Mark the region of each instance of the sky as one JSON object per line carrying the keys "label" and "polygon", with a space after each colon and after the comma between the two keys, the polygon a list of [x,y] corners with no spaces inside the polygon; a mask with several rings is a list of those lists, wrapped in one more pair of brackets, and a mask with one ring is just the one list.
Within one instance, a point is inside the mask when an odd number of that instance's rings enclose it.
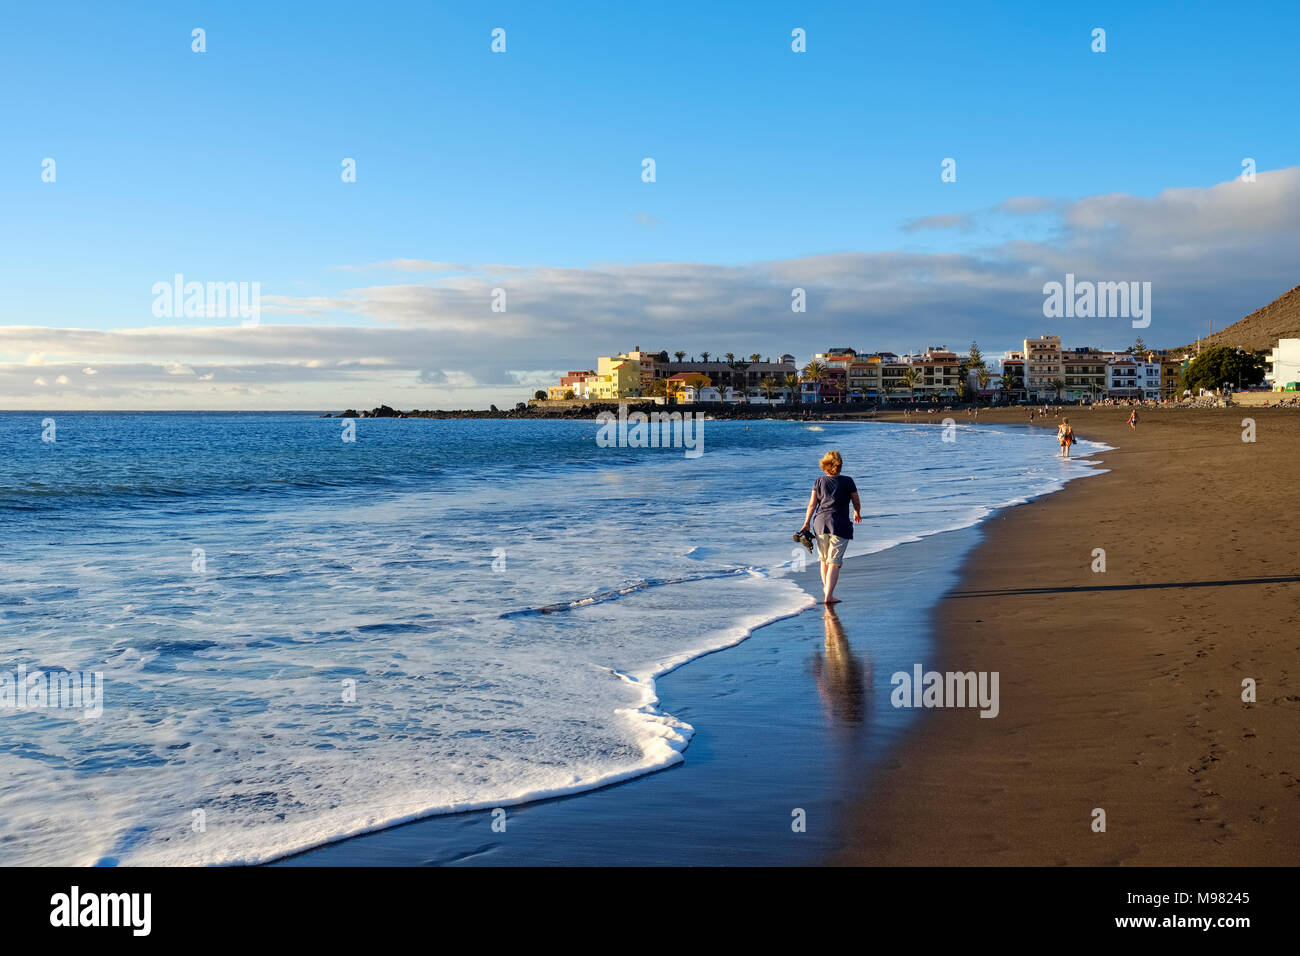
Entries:
{"label": "sky", "polygon": [[[939,345],[997,356],[1034,334],[1060,334],[1068,345],[1173,347],[1231,323],[1300,283],[1300,74],[1294,51],[1300,4],[1269,2],[1238,9],[1210,3],[1082,4],[655,3],[49,3],[10,6],[0,51],[0,409],[289,409],[510,407],[571,369],[594,368],[596,356],[634,349],[808,357],[831,346],[903,352]],[[1069,274],[1088,281],[1151,282],[1151,325],[1136,331],[1128,317],[1045,318],[1043,285]],[[184,282],[258,284],[257,316],[160,314],[158,286]],[[792,290],[803,289],[806,312],[792,312]],[[504,52],[493,52],[493,30],[504,30]]]}

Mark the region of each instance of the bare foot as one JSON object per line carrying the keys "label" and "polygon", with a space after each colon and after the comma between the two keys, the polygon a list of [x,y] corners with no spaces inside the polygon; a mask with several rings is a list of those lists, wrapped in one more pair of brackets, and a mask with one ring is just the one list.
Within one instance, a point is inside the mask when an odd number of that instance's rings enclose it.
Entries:
{"label": "bare foot", "polygon": [[825,599],[822,603],[828,606],[837,603],[841,603],[840,599],[830,597]]}

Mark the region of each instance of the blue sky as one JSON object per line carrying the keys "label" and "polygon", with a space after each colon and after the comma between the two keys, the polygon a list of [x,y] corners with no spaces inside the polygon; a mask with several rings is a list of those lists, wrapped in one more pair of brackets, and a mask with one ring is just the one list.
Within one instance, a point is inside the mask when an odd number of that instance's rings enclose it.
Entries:
{"label": "blue sky", "polygon": [[[585,272],[673,263],[744,269],[802,260],[822,265],[840,255],[969,256],[1014,271],[1019,241],[1072,253],[1070,217],[988,213],[1011,197],[1042,197],[1063,205],[1116,194],[1149,201],[1168,190],[1207,190],[1234,179],[1249,156],[1263,173],[1297,167],[1297,4],[1257,4],[1238,12],[1216,4],[975,4],[747,3],[743,5],[475,4],[51,3],[11,7],[0,43],[2,324],[113,331],[153,327],[151,285],[178,272],[201,281],[260,281],[263,295],[284,306],[262,323],[418,332],[422,361],[377,350],[374,368],[393,358],[400,394],[377,380],[268,378],[245,395],[212,393],[219,406],[327,407],[363,399],[468,405],[522,397],[518,372],[590,366],[597,351],[642,347],[810,353],[832,343],[898,349],[935,343],[911,339],[909,308],[941,309],[941,301],[894,290],[887,309],[846,303],[784,323],[779,308],[746,321],[711,310],[709,295],[686,289],[697,311],[637,322],[629,307],[602,317],[590,298],[562,329],[563,297],[530,324],[527,304],[557,290],[516,273],[510,288],[522,308],[508,324],[485,312],[481,335],[419,315],[451,305],[436,296],[386,313],[387,286],[436,288],[454,298],[506,282],[492,266],[562,270],[583,289]],[[85,354],[10,337],[0,343],[0,365],[102,361],[94,398],[69,386],[58,398],[0,374],[0,404],[152,402],[143,365],[244,364],[248,385],[279,363],[338,365],[337,342],[295,355],[282,349],[176,354]],[[1209,297],[1168,263],[1147,263],[1169,305],[1147,341],[1182,345],[1215,313],[1224,325],[1300,282],[1281,260],[1239,269]],[[1032,295],[998,311],[954,311],[946,344],[998,351],[1045,329],[1023,306]],[[1210,228],[1201,256],[1242,249],[1241,235]],[[466,273],[373,267],[396,260],[466,264]],[[918,218],[969,215],[960,228],[905,229]],[[1107,347],[1132,340],[1117,328],[1073,335]],[[792,28],[807,30],[807,53],[790,52]],[[493,27],[506,29],[507,53],[489,51]],[[206,29],[207,53],[190,52],[192,28]],[[357,183],[340,182],[343,158],[357,160]],[[656,159],[657,182],[641,182],[641,158]],[[957,160],[957,182],[939,181],[944,157]],[[1106,53],[1090,51],[1092,28],[1106,29]],[[43,158],[56,159],[57,182],[40,182]],[[110,358],[124,364],[120,390],[111,389]],[[717,280],[688,270],[673,283]],[[1289,203],[1291,180],[1272,187]],[[1295,238],[1279,224],[1273,245]]]}

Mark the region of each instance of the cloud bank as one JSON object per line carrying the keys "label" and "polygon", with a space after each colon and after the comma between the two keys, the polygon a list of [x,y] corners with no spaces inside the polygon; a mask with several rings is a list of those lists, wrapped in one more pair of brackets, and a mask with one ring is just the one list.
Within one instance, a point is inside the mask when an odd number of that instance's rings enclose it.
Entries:
{"label": "cloud bank", "polygon": [[[1125,320],[1046,320],[1042,313],[1044,283],[1072,273],[1082,280],[1152,282],[1152,324],[1141,333],[1149,344],[1172,346],[1193,340],[1211,318],[1220,329],[1300,282],[1300,167],[1208,187],[1171,189],[1150,198],[1115,193],[1068,201],[1050,197],[1012,197],[988,209],[923,217],[903,225],[903,234],[917,238],[953,230],[992,235],[1009,217],[1033,224],[1046,239],[1004,239],[962,252],[911,250],[847,252],[745,264],[671,262],[585,266],[467,265],[408,258],[343,269],[428,276],[427,281],[371,285],[330,294],[298,297],[264,294],[262,324],[102,330],[0,326],[0,405],[10,408],[334,408],[380,404],[426,407],[513,405],[560,371],[591,367],[596,355],[632,348],[806,356],[831,344],[899,351],[940,344],[963,350],[973,338],[995,353],[1030,335],[1057,332],[1070,344],[1127,345],[1136,334]],[[791,312],[793,289],[805,290],[807,313]]]}

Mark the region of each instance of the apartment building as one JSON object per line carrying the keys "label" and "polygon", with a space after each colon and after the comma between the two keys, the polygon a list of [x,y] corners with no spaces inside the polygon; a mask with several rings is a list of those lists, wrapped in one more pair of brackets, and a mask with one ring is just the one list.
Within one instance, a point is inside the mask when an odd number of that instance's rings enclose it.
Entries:
{"label": "apartment building", "polygon": [[962,360],[956,353],[942,346],[932,346],[919,356],[910,356],[910,365],[922,373],[915,389],[915,394],[937,398],[955,398],[959,393]]}
{"label": "apartment building", "polygon": [[1265,376],[1266,382],[1272,391],[1297,390],[1297,385],[1300,381],[1300,338],[1281,338],[1277,344],[1264,358],[1270,367]]}
{"label": "apartment building", "polygon": [[656,373],[657,365],[666,357],[666,353],[651,353],[642,351],[637,345],[632,352],[620,353],[619,358],[637,362],[640,370],[640,384],[642,394],[649,394],[651,384],[659,377]]}
{"label": "apartment building", "polygon": [[898,395],[908,390],[903,379],[911,365],[903,357],[891,352],[877,353],[881,360],[881,394],[886,397]]}
{"label": "apartment building", "polygon": [[1124,354],[1109,360],[1107,364],[1107,396],[1111,398],[1126,399],[1160,400],[1161,363],[1148,361],[1146,356],[1135,356]]}
{"label": "apartment building", "polygon": [[764,379],[769,379],[782,386],[787,375],[798,374],[795,357],[784,353],[777,362],[755,362],[747,360],[698,362],[655,362],[655,378],[667,378],[686,373],[698,373],[708,377],[713,386],[723,389],[730,387],[738,393],[749,393],[751,389],[759,389]]}
{"label": "apartment building", "polygon": [[1024,394],[1025,384],[1025,360],[1024,353],[1020,351],[1009,351],[1004,354],[1001,364],[1000,384],[1005,383],[1012,400]]}
{"label": "apartment building", "polygon": [[1052,383],[1064,376],[1064,368],[1060,336],[1045,335],[1034,339],[1025,339],[1023,343],[1023,353],[1025,357],[1025,390],[1031,398],[1056,398],[1056,390]]}
{"label": "apartment building", "polygon": [[1173,400],[1178,398],[1184,358],[1166,354],[1159,357],[1161,369],[1161,397]]}
{"label": "apartment building", "polygon": [[1060,378],[1064,381],[1065,385],[1062,395],[1064,399],[1074,401],[1085,399],[1089,400],[1106,392],[1107,388],[1107,367],[1111,355],[1090,347],[1080,347],[1061,351],[1062,372]]}
{"label": "apartment building", "polygon": [[642,395],[641,380],[641,370],[638,362],[618,356],[603,356],[598,358],[598,365],[595,376],[589,376],[586,381],[586,397],[592,399],[612,399],[636,397]]}
{"label": "apartment building", "polygon": [[850,365],[848,371],[848,385],[850,400],[863,400],[874,399],[881,395],[883,363],[880,355],[858,355]]}

